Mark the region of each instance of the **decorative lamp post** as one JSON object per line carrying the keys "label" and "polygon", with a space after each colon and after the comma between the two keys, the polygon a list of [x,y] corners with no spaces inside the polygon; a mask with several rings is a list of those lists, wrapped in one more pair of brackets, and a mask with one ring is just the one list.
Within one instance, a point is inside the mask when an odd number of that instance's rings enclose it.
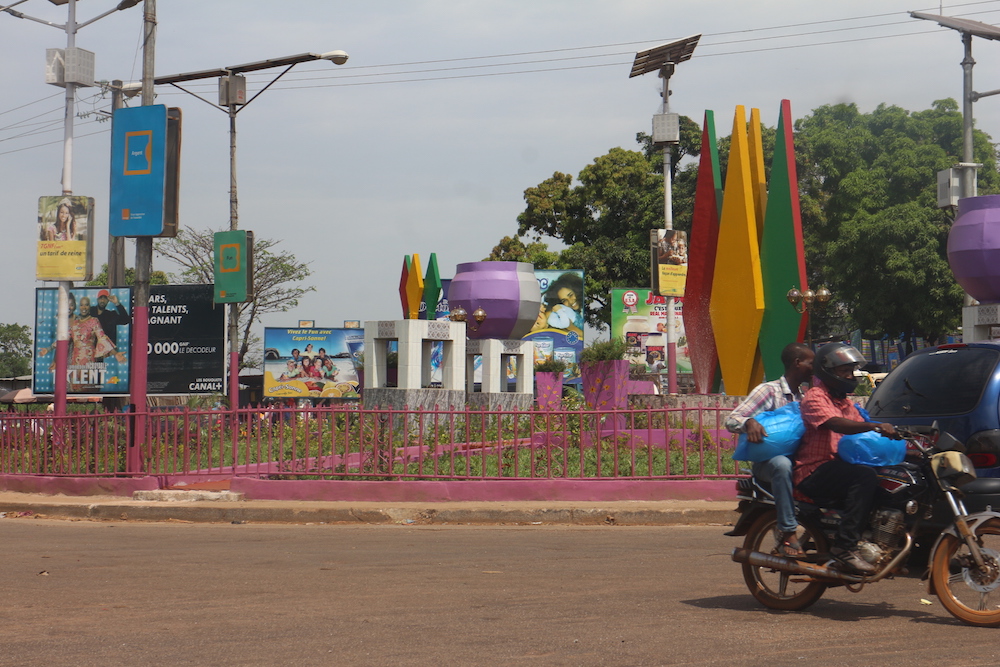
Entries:
{"label": "decorative lamp post", "polygon": [[795,287],[791,288],[786,295],[787,300],[798,313],[807,315],[807,343],[811,349],[813,347],[812,332],[812,314],[815,310],[825,308],[832,297],[832,293],[823,285],[818,290],[814,291],[808,288],[802,291]]}
{"label": "decorative lamp post", "polygon": [[468,312],[461,306],[456,306],[450,313],[450,319],[455,322],[465,322],[468,329],[473,332],[477,331],[480,326],[487,319],[487,313],[482,307],[478,307],[472,312],[472,317],[475,324],[468,321]]}

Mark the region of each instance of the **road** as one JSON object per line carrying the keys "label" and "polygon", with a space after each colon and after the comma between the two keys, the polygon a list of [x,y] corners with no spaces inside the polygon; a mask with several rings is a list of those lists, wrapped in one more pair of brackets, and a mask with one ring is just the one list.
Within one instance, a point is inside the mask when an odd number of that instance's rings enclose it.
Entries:
{"label": "road", "polygon": [[264,525],[69,522],[22,518],[0,520],[0,568],[4,603],[0,607],[0,665],[434,665],[873,665],[993,665],[1000,662],[1000,630],[970,628],[952,619],[916,577],[871,585],[858,594],[835,588],[807,612],[783,613],[763,609],[748,595],[729,553],[739,540],[722,536],[722,527],[528,527]]}

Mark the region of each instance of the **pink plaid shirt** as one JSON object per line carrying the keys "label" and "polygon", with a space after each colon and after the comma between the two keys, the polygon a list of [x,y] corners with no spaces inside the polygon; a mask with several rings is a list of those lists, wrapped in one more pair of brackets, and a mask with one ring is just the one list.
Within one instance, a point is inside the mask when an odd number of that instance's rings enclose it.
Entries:
{"label": "pink plaid shirt", "polygon": [[850,398],[834,398],[823,384],[810,388],[806,393],[801,403],[801,412],[806,428],[802,443],[795,455],[795,466],[793,474],[793,482],[796,486],[822,464],[835,458],[841,434],[821,426],[830,419],[836,417],[841,417],[857,421],[864,421]]}

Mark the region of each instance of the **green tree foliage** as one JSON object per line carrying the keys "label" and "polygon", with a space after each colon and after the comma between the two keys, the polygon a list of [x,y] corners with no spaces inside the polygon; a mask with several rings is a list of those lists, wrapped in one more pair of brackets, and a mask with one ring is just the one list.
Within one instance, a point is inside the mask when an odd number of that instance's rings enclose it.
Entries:
{"label": "green tree foliage", "polygon": [[[92,280],[85,284],[88,286],[101,287],[108,287],[108,265],[103,263],[101,272]],[[153,270],[150,275],[150,284],[155,285],[165,285],[170,284],[168,275],[164,272],[160,270]],[[126,267],[125,272],[125,284],[129,286],[134,285],[135,281],[135,269],[131,267]]]}
{"label": "green tree foliage", "polygon": [[[315,290],[314,286],[300,284],[313,273],[307,263],[299,262],[292,253],[277,249],[278,240],[254,237],[254,298],[251,302],[238,304],[241,341],[238,351],[240,368],[257,367],[260,363],[255,354],[253,359],[247,359],[249,350],[260,341],[251,334],[251,328],[266,313],[285,312],[297,306],[299,298]],[[204,284],[214,283],[214,230],[183,229],[173,238],[158,239],[155,245],[156,252],[176,263],[183,270],[170,278],[183,283]]]}
{"label": "green tree foliage", "polygon": [[[870,113],[861,113],[854,104],[824,105],[795,123],[795,143],[807,268],[811,285],[827,284],[834,292],[833,316],[817,323],[816,335],[825,327],[861,328],[869,335],[918,335],[932,339],[954,329],[959,323],[962,292],[953,279],[945,252],[951,214],[936,208],[936,173],[961,161],[962,118],[954,99],[936,101],[930,109],[914,112],[883,104]],[[639,152],[615,148],[582,169],[576,186],[572,176],[560,172],[524,193],[526,208],[518,217],[518,238],[529,236],[537,243],[548,236],[566,244],[553,268],[582,268],[586,271],[587,323],[601,330],[610,320],[610,289],[649,285],[648,232],[663,225],[663,157],[646,133],[638,133]],[[674,228],[690,230],[698,165],[691,159],[677,168],[680,159],[700,154],[700,125],[682,117],[680,146],[675,149],[673,188]],[[974,132],[975,160],[984,164],[979,174],[979,194],[1000,192],[996,150],[987,134]],[[527,246],[508,237],[494,249],[493,259],[513,259],[528,256]],[[765,167],[770,168],[775,138],[775,128],[762,128]],[[725,174],[730,137],[719,138],[720,161]],[[726,129],[720,116],[716,128]]]}
{"label": "green tree foliage", "polygon": [[[946,247],[951,215],[936,207],[936,173],[961,161],[962,118],[954,99],[936,101],[931,109],[912,113],[895,106],[883,105],[864,115],[852,104],[826,105],[796,122],[796,143],[803,225],[811,284],[827,283],[848,314],[850,325],[873,335],[917,335],[932,339],[955,329],[960,322],[962,291],[954,280],[947,261]],[[979,175],[979,193],[1000,192],[995,150],[986,134],[974,133],[975,159],[985,165]]]}
{"label": "green tree foliage", "polygon": [[0,324],[0,377],[13,377],[26,375],[31,372],[32,344],[31,331],[27,325],[11,324]]}

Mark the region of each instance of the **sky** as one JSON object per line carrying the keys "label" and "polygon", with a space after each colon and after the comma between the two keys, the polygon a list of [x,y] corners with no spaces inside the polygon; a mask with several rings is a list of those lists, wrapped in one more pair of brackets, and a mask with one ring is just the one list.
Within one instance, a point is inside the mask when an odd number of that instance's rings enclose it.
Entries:
{"label": "sky", "polygon": [[[781,99],[789,99],[796,119],[822,105],[853,102],[865,113],[884,103],[921,111],[938,99],[962,96],[961,35],[907,14],[918,10],[1000,24],[1000,0],[925,4],[898,1],[702,0],[372,0],[360,3],[343,0],[161,0],[157,3],[156,76],[216,68],[306,52],[346,51],[351,57],[343,67],[322,61],[300,64],[237,114],[239,224],[310,264],[315,289],[289,312],[264,316],[265,326],[294,326],[302,319],[337,327],[345,320],[399,319],[398,283],[404,255],[420,254],[424,267],[435,252],[443,278],[453,276],[458,263],[483,260],[501,238],[517,233],[517,215],[524,210],[523,192],[557,172],[574,174],[615,146],[636,150],[635,133],[650,132],[652,115],[661,110],[657,74],[628,78],[635,53],[698,33],[703,35],[691,61],[680,64],[671,82],[671,110],[701,120],[704,110],[714,109],[719,137],[730,134],[735,105],[760,108],[763,123],[775,125]],[[64,89],[44,83],[45,49],[65,47],[65,31],[0,13],[0,230],[0,264],[5,270],[7,323],[32,324],[34,304],[36,231],[38,197],[61,194]],[[222,229],[229,225],[229,137],[226,113],[171,86],[160,86],[156,102],[183,109],[180,225],[192,229]],[[96,198],[95,271],[106,261],[111,122],[98,122],[111,103],[96,87],[79,90],[72,176],[73,194]],[[137,81],[141,78],[142,3],[82,28],[75,45],[96,53],[96,79]],[[974,42],[976,91],[1000,89],[1000,44],[977,38]],[[1000,140],[1000,98],[987,97],[976,104],[976,125]],[[17,11],[64,24],[68,11],[45,0],[28,0]],[[79,0],[76,20],[87,20],[115,6],[115,0]],[[211,102],[217,100],[217,82],[213,79],[184,85]],[[282,70],[275,69],[247,76],[251,96]],[[166,260],[156,257],[153,269],[176,271]],[[134,265],[134,245],[128,243],[127,264]]]}

